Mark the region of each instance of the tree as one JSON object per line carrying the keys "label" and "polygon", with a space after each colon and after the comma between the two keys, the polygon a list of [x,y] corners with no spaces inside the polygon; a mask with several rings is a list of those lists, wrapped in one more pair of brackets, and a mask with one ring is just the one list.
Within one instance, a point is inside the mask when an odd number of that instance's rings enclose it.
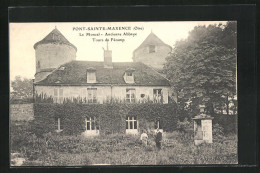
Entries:
{"label": "tree", "polygon": [[11,81],[11,86],[13,91],[11,93],[11,99],[24,99],[31,98],[33,94],[33,80],[31,79],[23,78],[22,80],[21,76],[16,76],[14,81]]}
{"label": "tree", "polygon": [[196,109],[198,104],[202,103],[206,103],[207,109],[212,115],[214,112],[214,108],[226,106],[227,114],[229,111],[229,98],[236,95],[236,58],[237,54],[236,35],[236,22],[229,22],[225,25],[219,24],[220,25],[197,26],[190,32],[187,39],[176,42],[172,53],[166,59],[167,62],[164,67],[164,71],[169,79],[171,80],[173,85],[179,94],[185,102],[189,101],[189,108],[193,111]]}

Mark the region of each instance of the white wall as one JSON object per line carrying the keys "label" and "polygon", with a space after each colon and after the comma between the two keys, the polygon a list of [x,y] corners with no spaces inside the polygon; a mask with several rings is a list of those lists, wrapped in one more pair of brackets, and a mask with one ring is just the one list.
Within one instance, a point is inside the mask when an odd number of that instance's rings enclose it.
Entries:
{"label": "white wall", "polygon": [[96,85],[90,86],[42,86],[36,85],[35,88],[35,92],[38,94],[45,94],[48,96],[54,96],[54,88],[63,88],[63,97],[66,98],[72,98],[83,97],[83,89],[92,88],[97,88],[97,97],[98,103],[103,103],[104,100],[112,98],[111,97],[111,93],[113,97],[113,98],[117,99],[124,100],[126,96],[126,89],[129,88],[134,88],[136,92],[136,101],[140,101],[142,98],[141,99],[141,94],[145,94],[146,99],[149,95],[150,100],[153,100],[153,89],[162,89],[163,99],[163,103],[166,104],[168,103],[168,98],[170,90],[170,87],[165,87],[141,86],[94,86]]}

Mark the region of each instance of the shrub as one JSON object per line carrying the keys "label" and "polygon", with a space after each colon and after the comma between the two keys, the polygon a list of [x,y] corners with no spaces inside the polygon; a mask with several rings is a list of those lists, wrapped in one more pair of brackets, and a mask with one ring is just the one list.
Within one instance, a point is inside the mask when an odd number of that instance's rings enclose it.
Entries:
{"label": "shrub", "polygon": [[184,118],[184,120],[182,121],[178,120],[177,125],[177,130],[181,132],[189,132],[193,130],[193,123],[190,119],[189,121],[188,118]]}
{"label": "shrub", "polygon": [[237,115],[226,115],[219,114],[212,116],[214,117],[213,121],[213,125],[216,124],[217,124],[223,128],[223,133],[226,135],[231,133],[233,134],[237,134]]}
{"label": "shrub", "polygon": [[212,131],[214,139],[215,138],[216,139],[223,138],[224,134],[224,128],[218,124],[214,124],[213,127]]}

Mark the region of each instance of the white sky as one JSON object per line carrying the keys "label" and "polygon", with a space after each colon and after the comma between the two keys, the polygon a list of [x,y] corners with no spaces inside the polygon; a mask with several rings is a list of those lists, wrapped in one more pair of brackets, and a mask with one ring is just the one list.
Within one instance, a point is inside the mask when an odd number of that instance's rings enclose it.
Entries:
{"label": "white sky", "polygon": [[[129,31],[73,31],[73,27],[108,27],[106,26],[116,27],[131,26],[132,30],[129,32],[138,34],[134,37],[129,36],[115,37],[112,38],[122,38],[126,40],[123,42],[109,42],[109,49],[112,50],[112,58],[113,62],[132,62],[132,52],[142,43],[152,30],[160,39],[171,46],[173,46],[176,41],[187,37],[189,32],[197,25],[205,25],[223,23],[223,24],[227,23],[223,21],[217,21],[171,22],[103,22],[73,23],[69,22],[65,23],[10,23],[9,28],[10,52],[10,80],[12,80],[19,75],[28,78],[34,78],[35,70],[35,52],[33,46],[35,43],[41,40],[47,35],[56,27],[67,39],[70,42],[77,47],[77,55],[76,60],[103,61],[103,52],[102,47],[106,48],[106,42],[93,42],[92,38],[111,38],[111,36],[106,37],[104,36],[97,37],[79,36],[79,33],[100,33],[104,35],[106,33],[123,33]],[[142,30],[133,30],[135,26],[144,28]]]}

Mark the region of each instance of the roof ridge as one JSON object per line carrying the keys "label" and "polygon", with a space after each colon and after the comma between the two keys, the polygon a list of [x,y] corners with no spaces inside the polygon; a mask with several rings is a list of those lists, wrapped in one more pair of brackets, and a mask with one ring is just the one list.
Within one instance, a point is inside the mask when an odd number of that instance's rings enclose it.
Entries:
{"label": "roof ridge", "polygon": [[[65,44],[69,45],[73,47],[77,50],[76,46],[71,43],[68,40],[57,28],[55,28],[41,40],[35,43],[34,45],[34,49],[36,49],[39,44],[53,43],[56,42]],[[55,36],[52,35],[54,34]]]}

